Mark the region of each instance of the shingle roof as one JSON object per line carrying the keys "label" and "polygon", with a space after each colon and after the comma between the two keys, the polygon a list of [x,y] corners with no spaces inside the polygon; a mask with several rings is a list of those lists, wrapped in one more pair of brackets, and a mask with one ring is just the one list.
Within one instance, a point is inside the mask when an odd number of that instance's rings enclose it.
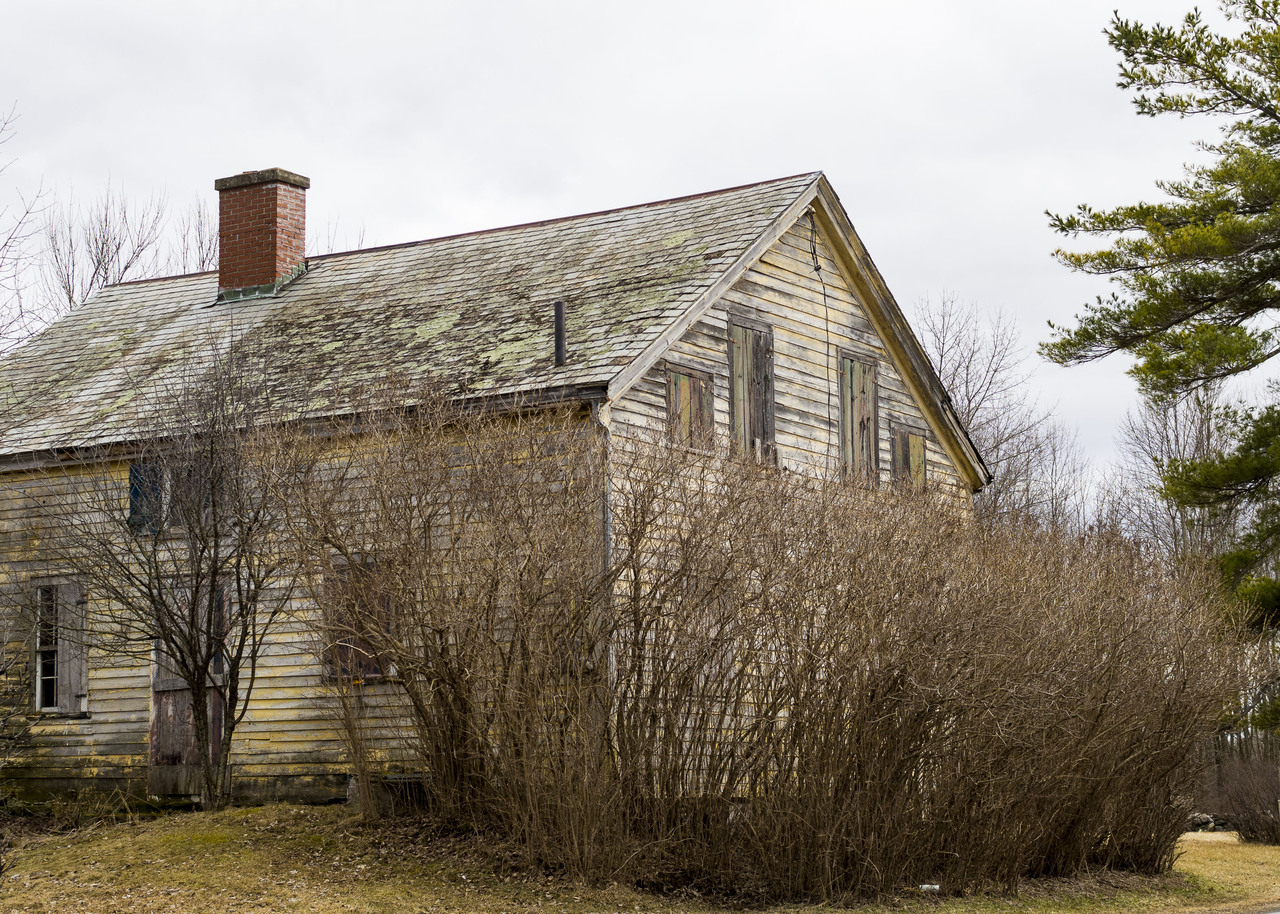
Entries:
{"label": "shingle roof", "polygon": [[[276,401],[317,414],[343,408],[334,393],[394,375],[407,380],[433,380],[460,394],[524,394],[555,388],[605,386],[742,257],[756,239],[820,177],[816,173],[651,204],[410,244],[313,258],[306,273],[272,297],[214,305],[218,275],[209,273],[113,286],[0,361],[0,454],[13,455],[58,447],[82,447],[134,440],[155,432],[155,410],[166,392],[210,365],[214,351],[249,340],[271,353],[271,385]],[[562,367],[553,366],[553,302],[566,302],[569,361]]]}

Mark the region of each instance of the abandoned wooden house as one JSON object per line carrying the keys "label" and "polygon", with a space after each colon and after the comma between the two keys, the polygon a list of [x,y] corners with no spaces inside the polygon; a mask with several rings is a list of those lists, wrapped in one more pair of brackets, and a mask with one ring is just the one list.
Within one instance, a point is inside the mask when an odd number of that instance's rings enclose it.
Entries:
{"label": "abandoned wooden house", "polygon": [[[798,472],[837,464],[874,479],[908,478],[951,488],[967,500],[989,477],[935,372],[824,175],[815,173],[593,214],[412,243],[308,258],[303,243],[306,178],[277,168],[220,179],[220,270],[111,286],[0,361],[0,468],[5,585],[35,596],[34,621],[9,650],[19,652],[30,725],[27,750],[3,768],[4,788],[36,796],[87,788],[159,795],[193,793],[186,779],[162,776],[165,766],[190,764],[170,750],[174,683],[151,658],[122,658],[61,638],[57,625],[85,601],[105,600],[56,568],[26,561],[38,547],[24,521],[52,480],[108,464],[128,466],[132,446],[157,434],[153,394],[187,377],[210,341],[276,340],[269,368],[273,396],[325,412],[316,378],[355,385],[387,374],[443,384],[457,396],[525,405],[587,403],[607,435],[622,438],[669,427],[685,443],[718,440]],[[232,748],[238,795],[321,799],[345,795],[349,773],[341,742],[315,696],[323,665],[304,641],[292,638],[269,653]],[[120,485],[143,485],[142,472],[124,472]]]}

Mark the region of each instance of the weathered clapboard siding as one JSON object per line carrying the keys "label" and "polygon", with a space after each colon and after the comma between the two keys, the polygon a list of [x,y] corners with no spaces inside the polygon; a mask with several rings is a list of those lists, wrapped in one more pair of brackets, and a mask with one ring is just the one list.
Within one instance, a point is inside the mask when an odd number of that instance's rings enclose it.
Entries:
{"label": "weathered clapboard siding", "polygon": [[[306,599],[295,597],[290,615],[274,630],[260,660],[255,687],[232,747],[237,793],[249,797],[297,796],[318,799],[344,795],[348,768],[315,651]],[[86,714],[33,714],[26,747],[3,770],[4,789],[34,797],[70,790],[99,790],[146,793],[152,698],[152,664],[147,660],[89,647]],[[56,504],[55,498],[71,486],[115,484],[127,498],[127,465],[87,466],[73,464],[0,476],[0,531],[7,557],[0,586],[6,597],[0,608],[10,635],[8,649],[22,660],[12,673],[34,697],[31,647],[25,636],[29,623],[21,617],[21,592],[33,580],[64,576],[40,558],[39,505]],[[110,618],[111,610],[90,593],[91,618]]]}
{"label": "weathered clapboard siding", "polygon": [[[93,645],[88,651],[87,714],[36,714],[31,719],[28,745],[4,770],[5,787],[21,794],[44,794],[73,787],[127,791],[145,769],[148,681],[146,670],[135,663],[107,657]],[[99,471],[76,466],[60,473],[26,472],[7,474],[0,482],[0,535],[7,558],[0,584],[0,618],[18,664],[9,672],[34,703],[33,654],[24,610],[32,581],[60,578],[59,570],[40,560],[39,546],[42,535],[36,507],[50,503],[60,492]]]}
{"label": "weathered clapboard siding", "polygon": [[[232,747],[236,794],[249,798],[292,797],[322,799],[344,795],[349,768],[343,744],[335,728],[335,712],[315,653],[298,647],[298,630],[278,628],[261,660],[257,682]],[[130,665],[126,659],[91,650],[87,717],[71,718],[47,715],[35,721],[30,734],[31,748],[4,772],[6,786],[22,794],[39,795],[71,788],[121,790],[137,794],[145,792],[151,703],[149,664]],[[388,729],[403,723],[403,718],[375,698],[368,702],[371,730]]]}
{"label": "weathered clapboard siding", "polygon": [[[610,409],[610,424],[615,435],[626,436],[661,431],[666,423],[666,365],[703,371],[714,379],[716,437],[728,441],[730,430],[728,326],[737,317],[773,328],[776,443],[780,465],[813,473],[839,469],[841,421],[838,387],[840,354],[877,365],[878,463],[881,479],[889,479],[891,428],[902,426],[925,436],[929,482],[968,491],[904,379],[901,368],[881,341],[864,307],[845,280],[821,231],[812,232],[807,219],[792,226],[668,351],[666,358],[648,371]],[[814,248],[822,271],[814,269]]]}
{"label": "weathered clapboard siding", "polygon": [[295,594],[288,614],[274,630],[259,659],[257,678],[242,721],[236,731],[231,753],[234,770],[233,789],[236,796],[246,799],[296,798],[301,799],[326,799],[345,795],[349,766],[342,740],[336,728],[332,700],[325,685],[315,643],[315,629],[309,622],[313,612],[304,594]]}
{"label": "weathered clapboard siding", "polygon": [[[113,474],[124,495],[128,466],[46,465],[44,469],[20,470],[65,446],[130,446],[158,431],[142,390],[199,374],[204,333],[272,344],[273,394],[314,416],[350,408],[347,400],[315,400],[318,378],[352,385],[381,383],[389,370],[415,382],[430,378],[451,393],[529,408],[556,402],[588,403],[612,435],[622,438],[664,431],[667,419],[667,365],[712,379],[714,428],[721,443],[730,439],[730,323],[767,330],[772,341],[773,421],[778,463],[804,472],[832,472],[841,462],[841,356],[876,366],[875,449],[880,479],[889,478],[892,432],[905,428],[923,437],[928,480],[967,495],[984,484],[985,469],[826,179],[816,174],[615,211],[399,247],[316,258],[304,274],[273,297],[208,309],[218,286],[212,274],[113,287],[0,364],[0,392],[20,391],[0,439],[0,534],[5,556],[0,592],[10,594],[55,570],[38,563],[40,504],[85,474]],[[261,656],[255,686],[231,749],[236,794],[249,798],[342,796],[350,769],[336,700],[316,643],[315,609],[300,588]],[[43,794],[68,789],[147,790],[153,664],[93,649],[89,654],[87,714],[34,716],[31,751],[3,773],[8,788]],[[412,733],[404,692],[393,680],[360,685],[360,726],[374,766],[386,771],[413,770]],[[553,362],[552,301],[568,303],[568,361]],[[14,675],[31,677],[34,657],[19,631],[10,630],[10,645],[26,662]]]}

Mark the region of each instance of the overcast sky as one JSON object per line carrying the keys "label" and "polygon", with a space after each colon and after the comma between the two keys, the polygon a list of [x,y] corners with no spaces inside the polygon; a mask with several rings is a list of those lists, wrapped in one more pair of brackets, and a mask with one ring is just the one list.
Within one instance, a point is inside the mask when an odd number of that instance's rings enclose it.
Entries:
{"label": "overcast sky", "polygon": [[[1114,10],[1143,22],[1179,20],[1189,7],[1178,0],[922,0],[905,4],[864,0],[572,2],[252,3],[9,3],[0,35],[0,107],[15,102],[20,120],[5,153],[18,159],[1,181],[0,193],[40,186],[91,197],[110,182],[132,196],[163,192],[175,211],[200,198],[215,203],[214,178],[276,165],[310,176],[309,231],[333,237],[335,247],[387,244],[626,205],[819,169],[826,172],[893,293],[909,314],[920,300],[948,293],[1015,316],[1029,349],[1106,286],[1070,273],[1050,257],[1061,241],[1048,230],[1044,210],[1065,211],[1084,201],[1102,207],[1156,195],[1153,180],[1178,176],[1183,163],[1198,156],[1192,141],[1216,135],[1214,122],[1140,119],[1116,83],[1117,58],[1102,34]],[[1056,407],[1098,462],[1110,460],[1116,424],[1137,398],[1121,357],[1067,371],[1039,363],[1029,396]]]}

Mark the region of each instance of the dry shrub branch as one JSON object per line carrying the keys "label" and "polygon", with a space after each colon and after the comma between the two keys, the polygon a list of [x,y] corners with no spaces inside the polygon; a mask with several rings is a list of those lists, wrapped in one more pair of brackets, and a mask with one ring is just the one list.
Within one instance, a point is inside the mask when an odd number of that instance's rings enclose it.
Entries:
{"label": "dry shrub branch", "polygon": [[1169,867],[1185,819],[1198,750],[1236,685],[1210,580],[1167,568],[1122,538],[977,524],[939,493],[871,490],[650,442],[609,441],[587,413],[464,414],[424,394],[414,410],[385,410],[336,431],[300,506],[299,523],[336,677],[375,683],[379,701],[409,715],[414,738],[401,746],[422,776],[426,814],[446,825],[480,829],[519,848],[530,861],[588,878],[621,878],[753,892],[776,898],[839,900],[933,882],[953,893],[1101,865],[1153,872]]}

